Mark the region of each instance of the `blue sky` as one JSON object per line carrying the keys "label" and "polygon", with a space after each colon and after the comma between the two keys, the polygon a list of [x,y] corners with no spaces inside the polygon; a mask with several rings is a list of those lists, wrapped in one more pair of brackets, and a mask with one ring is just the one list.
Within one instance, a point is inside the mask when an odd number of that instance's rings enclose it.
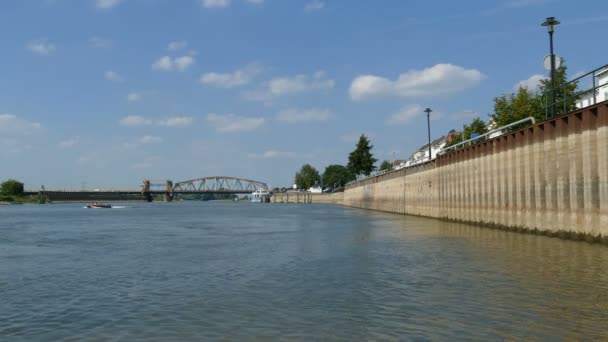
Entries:
{"label": "blue sky", "polygon": [[18,178],[33,190],[43,184],[48,188],[137,188],[143,178],[182,180],[214,175],[228,175],[249,178],[280,186],[291,185],[295,171],[304,163],[310,163],[321,171],[332,162],[344,164],[360,133],[369,134],[377,159],[405,158],[426,141],[425,107],[433,108],[432,134],[435,138],[479,115],[484,120],[492,110],[492,97],[511,91],[521,81],[532,86],[545,72],[541,63],[548,50],[548,34],[540,24],[546,16],[555,16],[562,22],[555,34],[556,53],[565,58],[571,76],[607,64],[608,46],[601,43],[608,23],[608,9],[604,1],[530,0],[480,1],[326,0],[6,0],[0,6],[0,37],[3,45],[0,67],[0,179]]}

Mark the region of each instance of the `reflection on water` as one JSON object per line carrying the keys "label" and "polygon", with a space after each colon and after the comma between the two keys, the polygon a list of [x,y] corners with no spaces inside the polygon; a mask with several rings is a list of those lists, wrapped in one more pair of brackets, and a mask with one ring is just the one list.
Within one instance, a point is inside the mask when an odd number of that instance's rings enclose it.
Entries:
{"label": "reflection on water", "polygon": [[0,339],[24,338],[30,340],[71,339],[208,339],[249,340],[281,337],[288,340],[454,339],[608,339],[608,247],[494,230],[465,225],[332,206],[310,205],[266,205],[243,203],[183,203],[141,205],[121,210],[85,210],[78,206],[25,206],[0,208]]}

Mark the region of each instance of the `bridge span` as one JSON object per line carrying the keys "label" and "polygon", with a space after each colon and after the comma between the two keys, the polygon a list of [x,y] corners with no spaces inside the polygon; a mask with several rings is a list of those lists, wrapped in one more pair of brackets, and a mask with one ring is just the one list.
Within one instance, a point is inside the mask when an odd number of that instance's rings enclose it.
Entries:
{"label": "bridge span", "polygon": [[42,189],[39,191],[32,191],[25,193],[29,195],[41,195],[46,196],[51,202],[80,202],[103,201],[151,201],[158,196],[163,196],[164,201],[172,201],[176,195],[185,194],[231,194],[235,195],[244,194],[250,194],[256,191],[271,191],[266,183],[243,178],[227,176],[210,176],[174,183],[170,180],[153,180],[145,179],[139,189],[109,190],[50,190]]}

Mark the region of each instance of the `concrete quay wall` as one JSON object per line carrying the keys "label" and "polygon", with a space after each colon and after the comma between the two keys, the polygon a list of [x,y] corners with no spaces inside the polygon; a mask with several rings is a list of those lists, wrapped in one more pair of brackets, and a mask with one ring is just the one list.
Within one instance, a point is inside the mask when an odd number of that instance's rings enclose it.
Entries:
{"label": "concrete quay wall", "polygon": [[[608,101],[593,106],[572,112],[532,126],[443,155],[431,162],[391,172],[361,181],[349,184],[343,194],[342,204],[353,207],[509,228],[555,233],[565,232],[579,236],[608,238]],[[334,197],[335,202],[339,204],[340,200]]]}
{"label": "concrete quay wall", "polygon": [[342,193],[316,193],[294,192],[290,192],[280,193],[281,192],[272,194],[270,202],[273,203],[310,203],[333,204],[342,205],[344,197]]}

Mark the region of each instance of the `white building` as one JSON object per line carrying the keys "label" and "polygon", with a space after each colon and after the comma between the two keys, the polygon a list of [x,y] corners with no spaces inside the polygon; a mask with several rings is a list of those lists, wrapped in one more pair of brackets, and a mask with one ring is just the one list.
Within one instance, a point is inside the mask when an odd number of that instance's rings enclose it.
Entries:
{"label": "white building", "polygon": [[[427,144],[420,148],[403,164],[405,167],[418,164],[429,160],[429,145]],[[431,143],[431,149],[430,154],[431,152],[430,160],[435,159],[437,155],[445,146],[447,142],[447,136],[443,136]]]}
{"label": "white building", "polygon": [[595,90],[595,103],[594,98],[593,90],[590,90],[580,95],[579,99],[576,102],[576,108],[582,108],[593,105],[600,102],[608,100],[608,67],[595,73],[596,80],[596,84],[599,88]]}

